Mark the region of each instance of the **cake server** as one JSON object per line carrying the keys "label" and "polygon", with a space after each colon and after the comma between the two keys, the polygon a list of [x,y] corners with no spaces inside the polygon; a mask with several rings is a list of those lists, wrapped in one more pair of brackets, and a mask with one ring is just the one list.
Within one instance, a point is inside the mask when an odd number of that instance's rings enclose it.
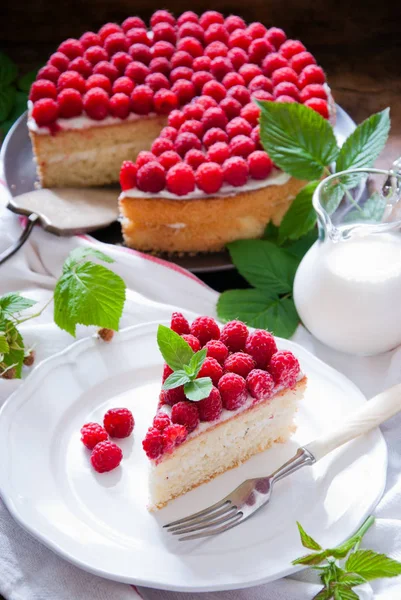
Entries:
{"label": "cake server", "polygon": [[262,507],[269,502],[274,484],[304,466],[313,464],[337,448],[359,436],[365,434],[391,417],[401,410],[401,383],[374,397],[363,405],[360,409],[349,416],[340,424],[324,433],[313,441],[299,448],[295,455],[270,475],[266,477],[250,479],[245,481],[229,494],[218,502],[203,510],[189,516],[164,525],[168,532],[175,536],[180,536],[179,541],[194,540],[215,535],[233,528],[246,520]]}
{"label": "cake server", "polygon": [[32,191],[10,198],[7,206],[11,211],[27,217],[23,230],[18,240],[0,255],[0,265],[13,256],[29,237],[35,224],[40,223],[45,230],[60,236],[70,236],[90,232],[108,226],[118,218],[118,212],[117,191],[110,188],[55,188],[51,189],[40,189]]}

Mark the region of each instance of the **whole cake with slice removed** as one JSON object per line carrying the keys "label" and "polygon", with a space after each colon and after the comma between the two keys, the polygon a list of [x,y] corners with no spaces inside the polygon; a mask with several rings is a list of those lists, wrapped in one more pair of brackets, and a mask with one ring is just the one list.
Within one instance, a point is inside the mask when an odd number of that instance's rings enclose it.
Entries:
{"label": "whole cake with slice removed", "polygon": [[171,327],[158,326],[158,345],[165,360],[159,404],[154,420],[143,441],[143,447],[151,463],[150,480],[150,509],[161,508],[168,502],[231,468],[236,467],[257,453],[264,451],[277,442],[286,442],[295,429],[294,420],[298,402],[302,399],[307,379],[302,373],[297,359],[290,351],[278,351],[273,335],[264,330],[249,331],[245,324],[239,321],[228,322],[221,330],[215,320],[209,317],[199,317],[190,325],[181,313],[173,313]]}

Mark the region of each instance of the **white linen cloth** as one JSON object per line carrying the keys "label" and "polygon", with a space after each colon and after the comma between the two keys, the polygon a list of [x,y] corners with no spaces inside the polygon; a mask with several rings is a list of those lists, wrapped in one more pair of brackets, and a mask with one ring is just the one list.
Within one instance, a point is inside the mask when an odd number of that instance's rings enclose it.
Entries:
{"label": "white linen cloth", "polygon": [[[44,304],[51,295],[55,282],[59,276],[63,262],[70,250],[79,245],[95,244],[115,259],[114,270],[124,278],[128,289],[127,301],[121,326],[168,318],[173,310],[191,311],[203,314],[215,315],[215,307],[218,294],[187,272],[162,262],[125,249],[101,244],[87,238],[57,238],[38,227],[24,247],[0,269],[0,295],[10,291],[20,291]],[[39,543],[16,524],[0,500],[0,592],[8,600],[134,600],[140,595],[145,600],[201,600],[200,594],[166,592],[121,584],[91,575],[69,564]],[[389,452],[389,461],[386,491],[375,512],[377,521],[365,538],[364,546],[390,555],[401,561],[401,414],[382,426]],[[401,382],[401,348],[381,356],[370,358],[350,357],[331,350],[318,342],[300,326],[293,339],[353,380],[369,398],[394,383]],[[308,570],[293,576],[250,589],[202,594],[202,600],[310,600],[321,587],[313,571]],[[40,318],[20,326],[27,344],[35,346],[38,362],[75,341],[68,334],[59,330],[52,322],[52,309],[48,308]],[[362,599],[395,600],[401,598],[401,577],[382,580],[357,589]],[[20,225],[17,217],[1,207],[7,196],[6,188],[0,185],[0,253],[20,234]],[[0,380],[0,406],[22,382]],[[92,333],[93,328],[78,327],[78,339]]]}

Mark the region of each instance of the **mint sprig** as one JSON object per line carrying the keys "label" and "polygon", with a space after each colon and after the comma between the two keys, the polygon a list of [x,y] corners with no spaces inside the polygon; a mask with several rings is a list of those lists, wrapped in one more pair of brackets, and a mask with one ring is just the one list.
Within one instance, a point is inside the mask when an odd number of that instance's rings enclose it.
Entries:
{"label": "mint sprig", "polygon": [[184,394],[190,400],[195,401],[199,401],[209,396],[213,386],[212,382],[210,377],[197,378],[206,357],[207,353],[206,347],[195,353],[186,341],[178,334],[169,328],[163,325],[159,325],[157,333],[157,342],[161,353],[168,366],[173,369],[173,373],[166,379],[162,387],[166,390],[184,386]]}
{"label": "mint sprig", "polygon": [[[401,563],[383,554],[377,553],[371,550],[358,549],[364,535],[374,522],[374,517],[370,516],[353,536],[335,548],[324,549],[297,523],[302,545],[306,548],[317,551],[294,560],[292,564],[311,566],[319,572],[321,581],[324,587],[314,596],[313,600],[358,600],[358,595],[351,589],[374,579],[401,576]],[[340,566],[338,559],[346,559],[344,565]]]}

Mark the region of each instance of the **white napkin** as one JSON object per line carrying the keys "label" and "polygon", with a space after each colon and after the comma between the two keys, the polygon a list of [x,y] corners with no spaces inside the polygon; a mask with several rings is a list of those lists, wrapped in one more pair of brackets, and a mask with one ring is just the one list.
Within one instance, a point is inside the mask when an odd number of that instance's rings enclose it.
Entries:
{"label": "white napkin", "polygon": [[[85,237],[68,239],[56,238],[37,227],[29,242],[10,260],[0,268],[0,295],[10,291],[19,291],[43,303],[49,298],[65,258],[71,249],[79,245],[95,244],[115,259],[114,269],[125,279],[129,292],[121,327],[138,323],[168,318],[174,309],[214,315],[218,294],[187,272],[170,264],[121,248],[104,245]],[[139,595],[146,600],[260,600],[310,600],[321,587],[311,570],[268,584],[245,590],[202,594],[174,593],[135,587],[109,581],[86,573],[62,560],[22,530],[13,520],[0,500],[0,592],[8,600],[131,600]],[[389,466],[386,492],[375,512],[378,520],[365,537],[365,546],[401,559],[401,414],[385,424],[382,429],[389,447]],[[293,339],[348,376],[369,396],[401,380],[401,348],[376,358],[352,358],[333,351],[319,343],[300,326]],[[35,346],[39,361],[73,343],[73,338],[59,330],[52,322],[52,314],[50,308],[40,318],[21,327],[27,343]],[[401,597],[401,577],[372,583],[357,590],[362,599],[394,600]],[[0,253],[20,234],[20,227],[18,218],[0,207]],[[21,382],[0,380],[0,406]],[[8,197],[5,188],[0,186],[0,204]],[[78,337],[85,337],[91,331],[78,327]]]}

